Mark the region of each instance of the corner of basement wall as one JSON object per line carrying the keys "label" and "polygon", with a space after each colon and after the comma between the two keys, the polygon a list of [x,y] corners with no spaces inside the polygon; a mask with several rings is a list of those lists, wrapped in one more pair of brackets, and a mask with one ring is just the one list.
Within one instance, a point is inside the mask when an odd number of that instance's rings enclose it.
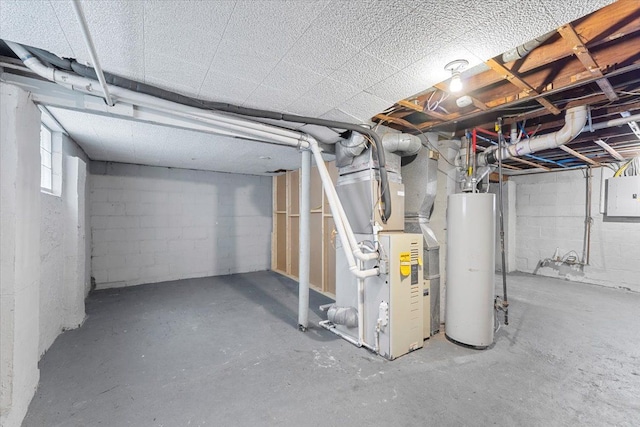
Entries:
{"label": "corner of basement wall", "polygon": [[129,286],[183,279],[268,270],[270,266],[272,220],[272,179],[259,176],[107,162],[91,162],[90,193],[89,202],[92,246],[91,259],[91,273],[98,289]]}
{"label": "corner of basement wall", "polygon": [[517,235],[516,260],[518,271],[573,281],[625,289],[640,293],[640,244],[640,222],[630,222],[606,221],[600,210],[600,200],[602,179],[600,169],[593,169],[591,210],[592,220],[590,265],[580,268],[552,263],[544,267],[540,266],[541,261],[553,256],[557,248],[561,256],[574,250],[581,259],[583,250],[586,196],[586,181],[582,170],[577,170],[517,176],[510,178],[516,182]]}
{"label": "corner of basement wall", "polygon": [[4,427],[17,427],[21,424],[38,384],[39,331],[40,239],[39,217],[40,213],[40,159],[39,150],[40,112],[31,101],[28,93],[14,86],[0,83],[0,208],[0,233],[2,237],[0,247],[1,270],[0,275],[0,334],[2,341],[0,348],[0,424]]}

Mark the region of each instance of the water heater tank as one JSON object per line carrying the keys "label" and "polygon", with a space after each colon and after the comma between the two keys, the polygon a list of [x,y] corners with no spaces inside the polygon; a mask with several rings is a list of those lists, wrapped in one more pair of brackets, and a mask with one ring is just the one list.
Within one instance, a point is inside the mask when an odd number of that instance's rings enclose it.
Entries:
{"label": "water heater tank", "polygon": [[462,193],[449,196],[447,209],[446,290],[445,329],[447,337],[459,343],[477,347],[487,347],[493,343],[494,331],[494,306],[495,236],[495,226],[496,204],[494,195],[485,193]]}

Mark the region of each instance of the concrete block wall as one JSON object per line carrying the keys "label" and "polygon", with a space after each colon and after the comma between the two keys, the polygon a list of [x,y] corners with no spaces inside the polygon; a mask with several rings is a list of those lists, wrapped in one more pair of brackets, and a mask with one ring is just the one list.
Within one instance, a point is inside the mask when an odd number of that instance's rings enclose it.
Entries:
{"label": "concrete block wall", "polygon": [[601,184],[600,170],[596,168],[593,172],[591,208],[593,220],[592,231],[590,265],[583,268],[551,264],[546,267],[540,267],[540,261],[553,256],[557,247],[561,257],[572,250],[577,253],[578,258],[582,258],[585,213],[586,191],[585,178],[581,170],[517,176],[510,178],[516,183],[517,237],[516,261],[518,270],[520,271],[615,287],[624,287],[640,292],[640,223],[607,221],[599,210],[599,204]]}
{"label": "concrete block wall", "polygon": [[87,167],[88,159],[85,153],[68,137],[60,133],[53,133],[52,140],[54,153],[62,158],[54,172],[62,178],[56,194],[41,193],[40,236],[40,330],[39,353],[43,354],[63,330],[74,328],[81,324],[85,316],[84,299],[91,281],[85,271],[90,253],[87,249],[85,204]]}
{"label": "concrete block wall", "polygon": [[91,272],[98,288],[118,287],[188,278],[263,270],[270,269],[272,215],[271,198],[271,178],[267,177],[101,162],[91,162],[90,213],[92,240]]}
{"label": "concrete block wall", "polygon": [[0,425],[4,427],[20,426],[37,386],[39,378],[38,362],[39,356],[39,296],[40,274],[40,161],[39,148],[40,112],[29,98],[29,94],[13,86],[0,83],[0,341]]}

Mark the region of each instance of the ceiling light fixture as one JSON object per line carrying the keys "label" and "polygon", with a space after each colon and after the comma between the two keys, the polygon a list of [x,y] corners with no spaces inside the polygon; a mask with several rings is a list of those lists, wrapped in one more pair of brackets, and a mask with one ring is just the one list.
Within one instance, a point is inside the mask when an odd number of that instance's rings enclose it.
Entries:
{"label": "ceiling light fixture", "polygon": [[460,75],[463,70],[469,65],[468,61],[464,59],[460,59],[449,62],[447,65],[445,65],[444,69],[451,72],[452,76],[449,85],[449,91],[455,93],[461,91],[463,87]]}

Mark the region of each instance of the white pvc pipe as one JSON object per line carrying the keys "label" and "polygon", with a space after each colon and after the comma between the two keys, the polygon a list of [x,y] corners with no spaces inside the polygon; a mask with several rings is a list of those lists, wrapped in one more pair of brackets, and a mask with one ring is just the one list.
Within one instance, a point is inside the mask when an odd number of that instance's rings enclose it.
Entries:
{"label": "white pvc pipe", "polygon": [[114,105],[105,79],[91,35],[89,31],[85,17],[79,0],[73,0],[72,5],[80,25],[82,34],[89,53],[90,58],[91,60],[100,84],[104,93],[104,97],[109,107]]}
{"label": "white pvc pipe", "polygon": [[[300,142],[300,133],[278,127],[229,116],[192,107],[114,86],[109,86],[112,94],[120,100],[170,114],[189,118],[222,127],[233,131],[247,133],[247,129],[252,129],[251,134],[265,139],[269,142],[304,148],[308,147],[305,142]],[[27,67],[45,79],[58,83],[87,94],[105,96],[100,87],[94,87],[95,81],[66,72],[47,67],[20,45],[6,40],[7,45],[11,48]]]}
{"label": "white pvc pipe", "polygon": [[486,150],[478,156],[478,166],[487,166],[487,155],[497,152],[496,159],[498,156],[503,160],[557,147],[567,143],[574,139],[577,135],[581,133],[587,120],[587,106],[579,106],[567,109],[566,113],[564,126],[559,130],[555,132],[534,137],[527,139],[523,139],[519,142],[500,149],[496,148]]}
{"label": "white pvc pipe", "polygon": [[299,298],[298,325],[301,330],[306,330],[308,326],[309,294],[310,272],[310,193],[311,171],[311,152],[307,150],[303,150],[301,158],[301,176],[299,210]]}
{"label": "white pvc pipe", "polygon": [[586,126],[582,129],[582,132],[593,130],[598,130],[607,128],[611,127],[624,125],[636,121],[640,121],[640,114],[635,115],[629,116],[596,123],[591,126],[592,127]]}
{"label": "white pvc pipe", "polygon": [[368,258],[370,254],[364,254],[357,246],[357,241],[354,249],[349,241],[348,232],[353,236],[353,232],[345,216],[341,215],[344,211],[338,197],[327,169],[324,163],[320,149],[315,139],[307,136],[307,141],[316,161],[319,174],[325,190],[336,228],[338,232],[349,267],[350,271],[357,277],[364,278],[379,275],[379,269],[375,268],[364,270],[360,270],[356,264],[354,253],[357,252],[361,253]]}

